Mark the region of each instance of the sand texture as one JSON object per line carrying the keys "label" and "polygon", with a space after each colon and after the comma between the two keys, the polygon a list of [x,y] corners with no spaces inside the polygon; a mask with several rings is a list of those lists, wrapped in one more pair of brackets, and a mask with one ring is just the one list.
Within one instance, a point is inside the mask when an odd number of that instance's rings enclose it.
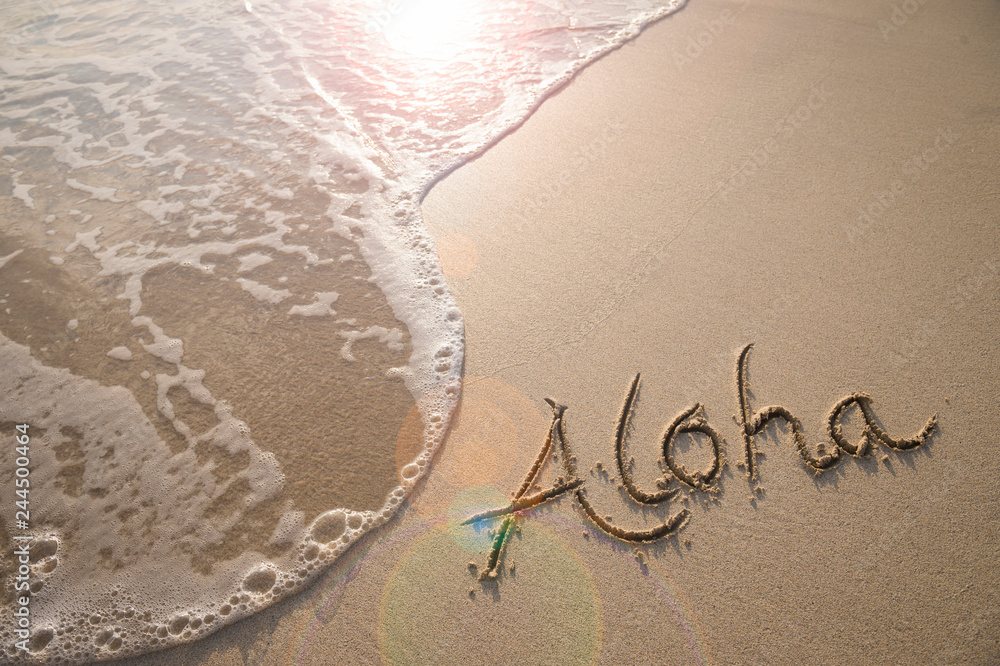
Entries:
{"label": "sand texture", "polygon": [[[130,664],[604,663],[608,664],[995,663],[1000,660],[998,432],[1000,296],[1000,4],[968,2],[693,2],[584,71],[503,141],[435,186],[422,206],[467,325],[467,379],[456,425],[425,482],[393,520],[361,541],[310,589],[200,643],[126,662]],[[510,506],[549,435],[554,414],[544,397],[565,407],[559,438],[572,446],[574,476],[557,441],[520,497],[557,489],[509,523],[500,515],[478,526],[461,524],[478,512]],[[684,514],[667,535],[638,543],[634,536]],[[489,561],[497,530],[510,528],[494,566]],[[666,471],[657,465],[671,424]]]}

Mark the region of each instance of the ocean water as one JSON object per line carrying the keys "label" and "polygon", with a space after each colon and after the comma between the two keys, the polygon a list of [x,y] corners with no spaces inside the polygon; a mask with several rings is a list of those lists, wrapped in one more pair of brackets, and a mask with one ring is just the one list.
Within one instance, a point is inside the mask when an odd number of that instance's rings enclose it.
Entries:
{"label": "ocean water", "polygon": [[420,199],[434,181],[499,139],[577,70],[682,5],[682,1],[484,0],[206,1],[0,1],[0,599],[2,659],[13,663],[76,663],[124,657],[198,639],[303,588],[362,534],[383,524],[429,467],[459,398],[464,344],[462,322],[420,218]]}

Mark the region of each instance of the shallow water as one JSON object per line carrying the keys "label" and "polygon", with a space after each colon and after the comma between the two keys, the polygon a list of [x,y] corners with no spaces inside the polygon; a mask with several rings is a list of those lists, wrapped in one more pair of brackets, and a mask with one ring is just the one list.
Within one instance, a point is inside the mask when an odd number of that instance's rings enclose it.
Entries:
{"label": "shallow water", "polygon": [[[194,640],[301,589],[363,533],[385,522],[429,465],[458,401],[463,352],[462,323],[420,219],[419,201],[434,180],[479,152],[525,118],[541,100],[582,66],[637,34],[643,25],[680,8],[681,2],[457,2],[446,0],[367,2],[91,2],[0,3],[0,397],[0,508],[3,584],[0,635],[7,660],[82,662],[114,658]],[[15,438],[24,433],[28,450],[17,452]],[[16,510],[31,510],[24,527]]]}

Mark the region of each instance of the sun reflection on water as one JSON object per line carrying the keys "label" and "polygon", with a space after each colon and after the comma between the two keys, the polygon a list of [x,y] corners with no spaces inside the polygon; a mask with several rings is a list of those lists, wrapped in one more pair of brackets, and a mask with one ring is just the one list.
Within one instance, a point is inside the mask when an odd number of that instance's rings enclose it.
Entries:
{"label": "sun reflection on water", "polygon": [[408,0],[395,3],[398,11],[394,13],[385,28],[384,33],[388,44],[394,49],[416,58],[438,61],[451,60],[475,43],[480,23],[477,19],[482,10],[481,3],[465,0]]}

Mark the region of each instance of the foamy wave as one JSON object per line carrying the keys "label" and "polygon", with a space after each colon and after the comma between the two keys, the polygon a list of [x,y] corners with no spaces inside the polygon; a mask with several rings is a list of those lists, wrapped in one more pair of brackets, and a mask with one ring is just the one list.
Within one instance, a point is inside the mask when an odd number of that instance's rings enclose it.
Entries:
{"label": "foamy wave", "polygon": [[[301,589],[360,536],[388,519],[431,464],[458,400],[464,352],[462,322],[419,214],[419,202],[434,180],[494,142],[586,63],[636,35],[643,25],[680,8],[680,1],[581,4],[572,0],[469,2],[413,0],[409,2],[153,2],[138,7],[111,0],[19,4],[0,12],[6,42],[0,48],[0,195],[0,307],[8,316],[0,325],[0,439],[25,422],[31,434],[30,638],[16,634],[14,575],[5,575],[0,626],[5,657],[12,662],[79,662],[117,658],[196,639]],[[365,466],[335,459],[381,423],[364,423],[325,388],[348,376],[365,403],[402,384],[421,423],[417,450],[398,445],[388,488],[365,506],[302,506],[301,472],[328,464],[329,485],[348,498],[367,482]],[[0,486],[4,574],[18,571],[9,536],[15,535],[13,453],[3,446]],[[274,409],[294,391],[303,412],[292,417]]]}

